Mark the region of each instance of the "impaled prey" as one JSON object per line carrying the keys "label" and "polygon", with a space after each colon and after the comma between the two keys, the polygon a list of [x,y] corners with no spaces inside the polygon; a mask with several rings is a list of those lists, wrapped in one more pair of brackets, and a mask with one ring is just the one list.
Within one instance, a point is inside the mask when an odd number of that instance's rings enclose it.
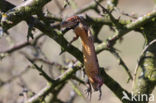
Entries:
{"label": "impaled prey", "polygon": [[101,87],[103,83],[103,81],[100,75],[100,71],[98,62],[97,57],[95,51],[94,43],[93,38],[91,32],[89,28],[84,22],[84,21],[83,17],[77,16],[73,16],[69,18],[68,18],[64,21],[61,23],[61,27],[68,28],[72,28],[74,31],[76,35],[76,36],[72,41],[76,40],[76,38],[77,40],[79,36],[80,37],[82,41],[83,50],[83,54],[85,69],[85,71],[88,77],[89,81],[94,89],[96,91],[101,90]]}

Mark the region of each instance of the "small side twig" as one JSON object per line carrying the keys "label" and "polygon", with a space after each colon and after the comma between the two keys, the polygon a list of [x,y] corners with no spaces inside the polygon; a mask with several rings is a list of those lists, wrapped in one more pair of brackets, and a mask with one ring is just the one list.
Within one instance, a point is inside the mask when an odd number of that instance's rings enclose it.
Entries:
{"label": "small side twig", "polygon": [[[88,4],[82,8],[79,9],[72,14],[73,15],[77,15],[89,10],[94,9],[96,9],[97,5],[94,1],[92,2],[89,4]],[[99,3],[103,1],[104,0],[97,0],[98,3],[99,1]]]}
{"label": "small side twig", "polygon": [[13,47],[3,51],[0,51],[0,54],[4,53],[8,53],[9,54],[14,52],[27,46],[32,45],[36,45],[36,44],[38,41],[43,35],[42,34],[38,36],[33,40],[29,41],[26,41],[20,44],[16,45]]}
{"label": "small side twig", "polygon": [[118,53],[112,48],[111,50],[110,48],[110,52],[119,60],[119,65],[121,65],[125,70],[129,77],[127,82],[129,82],[129,80],[133,80],[133,75],[132,77],[131,73],[129,69],[119,54],[120,53]]}
{"label": "small side twig", "polygon": [[45,70],[41,69],[44,67],[42,66],[40,67],[36,64],[34,62],[30,57],[29,58],[27,54],[26,56],[26,54],[21,52],[29,62],[33,64],[34,66],[40,73],[48,82],[54,82],[56,81],[51,78],[51,76],[50,78],[46,72],[43,71]]}

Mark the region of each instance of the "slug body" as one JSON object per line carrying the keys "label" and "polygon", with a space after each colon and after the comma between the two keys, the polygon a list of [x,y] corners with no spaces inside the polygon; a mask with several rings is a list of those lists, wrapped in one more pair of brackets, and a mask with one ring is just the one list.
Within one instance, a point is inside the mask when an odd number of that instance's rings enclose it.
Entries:
{"label": "slug body", "polygon": [[74,16],[67,19],[67,20],[62,22],[62,27],[74,27],[73,29],[76,35],[76,38],[80,37],[82,42],[83,50],[83,54],[85,69],[85,71],[88,77],[89,81],[94,89],[96,91],[100,90],[103,83],[103,81],[100,75],[99,65],[98,62],[97,57],[95,51],[94,43],[93,38],[91,32],[89,28],[84,22],[82,17],[76,16]]}

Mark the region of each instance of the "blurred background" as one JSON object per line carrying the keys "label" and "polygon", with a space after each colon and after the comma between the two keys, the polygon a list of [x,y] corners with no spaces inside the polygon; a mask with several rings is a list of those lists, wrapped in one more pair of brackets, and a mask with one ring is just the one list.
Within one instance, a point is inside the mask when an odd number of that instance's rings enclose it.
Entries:
{"label": "blurred background", "polygon": [[[23,99],[23,96],[20,96],[25,87],[29,91],[37,93],[46,86],[46,81],[43,77],[39,75],[39,72],[34,69],[27,67],[32,64],[30,64],[21,53],[25,52],[28,56],[29,55],[33,57],[38,56],[47,60],[53,62],[64,65],[74,58],[70,54],[66,53],[59,55],[61,51],[60,46],[54,41],[47,36],[43,36],[39,41],[39,48],[33,49],[32,47],[28,46],[22,49],[12,53],[1,60],[0,61],[0,103],[22,103]],[[114,46],[118,49],[121,56],[129,68],[132,74],[133,73],[137,63],[137,60],[139,57],[144,45],[144,39],[142,35],[136,32],[130,32],[124,37],[122,42],[119,42]],[[114,79],[120,83],[126,90],[131,91],[132,81],[127,84],[128,77],[122,67],[118,65],[118,61],[113,55],[106,51],[101,52],[103,53],[98,54],[98,58],[100,66],[107,68],[106,72]],[[26,41],[28,27],[26,23],[23,21],[9,30],[9,36],[6,35],[0,38],[0,51],[4,51],[14,46],[22,43]],[[147,13],[151,11],[155,8],[154,0],[119,0],[118,8],[123,12],[130,14],[136,14],[137,17],[142,16]],[[74,103],[121,103],[119,99],[104,85],[102,87],[102,99],[98,102],[98,93],[93,91],[91,102],[87,96],[84,91],[87,88],[80,84],[78,88],[82,91],[84,96],[78,96],[74,99]],[[91,0],[74,0],[75,7],[68,7],[62,12],[58,6],[58,2],[62,8],[64,4],[63,0],[53,0],[45,6],[44,9],[48,9],[51,13],[59,17],[59,16],[65,18],[71,15],[77,8],[81,8],[86,5],[93,1]],[[73,90],[70,81],[61,92],[58,97],[63,101],[68,101],[73,94]],[[46,72],[54,78],[60,75],[59,71],[57,66],[55,67],[44,64],[43,67]],[[106,26],[103,26],[103,28],[100,32],[99,36],[101,40],[106,40],[109,36],[113,35],[112,31]],[[66,33],[65,37],[70,41],[74,35],[72,29],[70,32]],[[15,5],[19,5],[23,3],[23,0],[7,0]],[[88,11],[81,15],[88,15],[98,17],[98,15],[93,11]],[[80,39],[72,43],[81,50],[81,43]],[[110,0],[106,0],[101,4],[105,5]],[[128,19],[128,17],[121,15],[121,18]],[[35,30],[35,34],[40,34],[40,31]],[[115,16],[118,16],[118,13],[114,13]],[[37,63],[40,65],[43,63],[39,62]],[[152,94],[156,94],[155,90]],[[15,75],[19,75],[16,78]],[[61,11],[61,16],[60,14]]]}

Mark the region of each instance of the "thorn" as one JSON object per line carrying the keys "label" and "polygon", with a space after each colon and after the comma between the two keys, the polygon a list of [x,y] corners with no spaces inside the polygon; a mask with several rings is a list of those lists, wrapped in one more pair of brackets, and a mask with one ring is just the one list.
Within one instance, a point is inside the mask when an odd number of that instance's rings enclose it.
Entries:
{"label": "thorn", "polygon": [[34,21],[35,23],[34,19],[31,19],[28,23],[28,28],[27,41],[29,41],[29,38],[34,39],[34,37],[32,31],[35,30],[34,27]]}
{"label": "thorn", "polygon": [[65,50],[61,48],[61,52],[58,54],[61,55],[67,50]]}
{"label": "thorn", "polygon": [[27,41],[29,41],[29,38],[34,39],[34,37],[32,32],[33,28],[34,27],[29,25],[27,37]]}

